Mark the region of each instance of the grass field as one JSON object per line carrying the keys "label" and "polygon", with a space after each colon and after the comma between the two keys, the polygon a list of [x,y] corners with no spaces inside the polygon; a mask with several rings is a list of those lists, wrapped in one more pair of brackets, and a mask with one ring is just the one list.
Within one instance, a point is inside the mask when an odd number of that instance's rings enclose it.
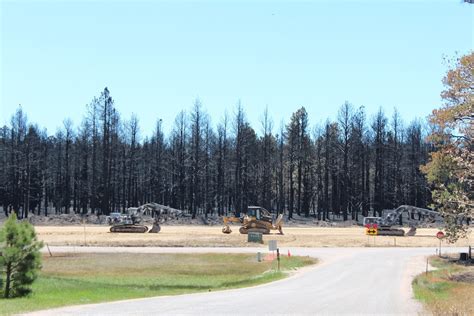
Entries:
{"label": "grass field", "polygon": [[418,276],[413,282],[413,288],[416,298],[423,302],[426,309],[435,315],[474,315],[474,267],[468,267],[457,264],[441,258],[431,257],[431,263],[437,270]]}
{"label": "grass field", "polygon": [[[176,247],[235,247],[258,246],[253,243],[247,243],[247,235],[238,234],[238,226],[232,226],[233,232],[228,235],[221,233],[221,226],[171,226],[163,225],[160,234],[138,234],[110,233],[108,226],[78,226],[35,226],[39,239],[50,245],[65,245],[114,246],[147,246]],[[437,247],[440,241],[435,237],[438,229],[434,228],[418,229],[417,235],[412,237],[407,236],[401,237],[385,236],[367,237],[363,227],[355,226],[342,228],[320,227],[284,227],[284,235],[275,234],[269,235],[264,235],[265,248],[268,240],[273,239],[278,240],[279,247],[390,247],[394,246],[401,247]],[[474,232],[471,232],[467,239],[463,239],[452,245],[459,247],[471,245],[474,240]],[[443,241],[443,247],[447,245]]]}
{"label": "grass field", "polygon": [[[257,263],[255,255],[239,254],[118,254],[72,254],[56,255],[52,257],[44,257],[42,270],[40,278],[35,282],[32,295],[26,298],[10,299],[0,299],[0,314],[4,315],[62,306],[93,303],[117,300],[218,290],[250,286],[265,283],[283,278],[287,273],[274,271],[274,263],[268,261]],[[288,271],[296,268],[315,263],[315,260],[308,257],[282,257],[281,265],[283,270]]]}

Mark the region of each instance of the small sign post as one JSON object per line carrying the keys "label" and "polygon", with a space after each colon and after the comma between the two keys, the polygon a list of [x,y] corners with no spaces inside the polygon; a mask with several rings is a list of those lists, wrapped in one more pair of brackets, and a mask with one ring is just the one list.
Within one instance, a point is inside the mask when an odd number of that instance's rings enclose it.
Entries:
{"label": "small sign post", "polygon": [[439,257],[441,257],[441,243],[443,238],[444,240],[445,235],[442,231],[438,231],[436,235],[436,236],[439,240]]}
{"label": "small sign post", "polygon": [[378,227],[377,223],[372,223],[374,224],[366,224],[366,234],[368,235],[372,235],[374,236],[378,234]]}
{"label": "small sign post", "polygon": [[86,224],[85,215],[83,215],[82,220],[84,231],[84,246],[87,246],[86,235]]}
{"label": "small sign post", "polygon": [[278,268],[278,271],[280,271],[280,253],[279,248],[276,249],[277,253]]}
{"label": "small sign post", "polygon": [[256,232],[248,232],[248,242],[261,243],[263,243],[262,237],[262,233]]}
{"label": "small sign post", "polygon": [[270,251],[276,251],[277,249],[277,240],[269,240],[268,244],[269,250]]}

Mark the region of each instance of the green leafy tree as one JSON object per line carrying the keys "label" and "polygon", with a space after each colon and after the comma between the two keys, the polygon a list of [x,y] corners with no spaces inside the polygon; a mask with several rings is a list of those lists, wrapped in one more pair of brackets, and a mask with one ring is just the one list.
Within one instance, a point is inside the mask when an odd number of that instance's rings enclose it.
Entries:
{"label": "green leafy tree", "polygon": [[443,79],[446,88],[441,95],[446,104],[440,109],[435,109],[429,118],[431,125],[433,129],[430,138],[437,150],[431,154],[431,161],[422,168],[427,177],[428,181],[433,187],[432,196],[435,205],[443,215],[445,219],[448,240],[453,242],[466,235],[470,221],[474,218],[474,145],[473,141],[474,135],[474,52],[458,59]]}
{"label": "green leafy tree", "polygon": [[0,278],[1,291],[5,298],[19,297],[27,295],[31,292],[31,285],[37,277],[41,266],[41,260],[40,249],[43,243],[38,241],[33,226],[27,222],[18,222],[15,213],[12,213],[0,231],[0,266],[1,270]]}

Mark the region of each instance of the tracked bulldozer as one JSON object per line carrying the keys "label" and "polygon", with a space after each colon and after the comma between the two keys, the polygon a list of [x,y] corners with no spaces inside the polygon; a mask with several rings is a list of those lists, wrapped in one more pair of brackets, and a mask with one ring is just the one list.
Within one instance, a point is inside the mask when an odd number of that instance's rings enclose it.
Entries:
{"label": "tracked bulldozer", "polygon": [[[108,225],[111,225],[110,232],[117,233],[145,233],[149,231],[149,233],[159,233],[161,229],[160,223],[163,219],[164,215],[171,215],[178,216],[182,213],[178,210],[177,210],[155,203],[149,203],[136,207],[128,208],[126,214],[116,213],[111,213],[107,218]],[[143,217],[144,214],[150,214],[154,219],[152,228],[149,230],[147,225],[142,225]]]}
{"label": "tracked bulldozer", "polygon": [[232,231],[229,224],[232,223],[236,223],[240,224],[239,232],[242,234],[247,234],[250,232],[258,232],[264,234],[269,234],[271,230],[278,230],[280,234],[283,234],[282,228],[283,224],[283,214],[279,214],[274,222],[271,213],[262,207],[256,206],[249,206],[245,212],[240,216],[223,217],[224,226],[221,231],[226,234],[230,234]]}
{"label": "tracked bulldozer", "polygon": [[[432,210],[406,205],[402,205],[397,208],[392,210],[383,210],[383,217],[364,217],[363,224],[366,228],[366,234],[370,235],[391,236],[414,236],[416,233],[417,226],[422,223],[432,223],[436,221],[436,218],[441,215],[437,212]],[[408,219],[409,231],[405,233],[405,231],[401,228],[392,227],[399,223],[404,214],[406,214]]]}

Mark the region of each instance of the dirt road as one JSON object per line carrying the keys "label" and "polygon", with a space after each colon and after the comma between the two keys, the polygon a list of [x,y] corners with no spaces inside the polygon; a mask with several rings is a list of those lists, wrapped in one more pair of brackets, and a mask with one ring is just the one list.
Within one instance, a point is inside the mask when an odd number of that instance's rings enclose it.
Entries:
{"label": "dirt road", "polygon": [[[310,255],[321,259],[321,263],[314,267],[306,269],[290,278],[265,285],[250,288],[217,292],[153,298],[63,308],[33,313],[32,315],[146,315],[164,314],[168,315],[185,314],[219,315],[226,314],[309,314],[406,314],[415,315],[421,311],[421,305],[412,298],[411,283],[413,276],[425,270],[425,256],[434,253],[435,248],[294,248],[292,253],[300,255]],[[222,248],[218,249],[206,248],[96,248],[76,247],[75,251],[154,252],[256,252],[261,248]],[[52,247],[53,252],[73,251],[73,247]],[[287,249],[283,247],[282,252],[286,253]]]}
{"label": "dirt road", "polygon": [[[129,234],[109,233],[109,226],[65,226],[61,227],[53,226],[37,226],[36,230],[40,239],[50,245],[73,245],[78,246],[82,245],[95,246],[148,246],[171,247],[247,247],[256,245],[247,243],[247,236],[238,233],[238,227],[233,227],[234,232],[228,235],[221,233],[221,226],[163,226],[160,234]],[[438,247],[439,241],[435,236],[438,229],[418,229],[416,237],[393,237],[385,236],[369,237],[365,235],[363,227],[354,226],[346,228],[315,227],[311,228],[303,227],[284,227],[284,235],[264,235],[264,243],[275,238],[282,247],[386,247]],[[461,240],[452,246],[466,246],[474,242],[474,233],[471,233],[468,239]]]}

